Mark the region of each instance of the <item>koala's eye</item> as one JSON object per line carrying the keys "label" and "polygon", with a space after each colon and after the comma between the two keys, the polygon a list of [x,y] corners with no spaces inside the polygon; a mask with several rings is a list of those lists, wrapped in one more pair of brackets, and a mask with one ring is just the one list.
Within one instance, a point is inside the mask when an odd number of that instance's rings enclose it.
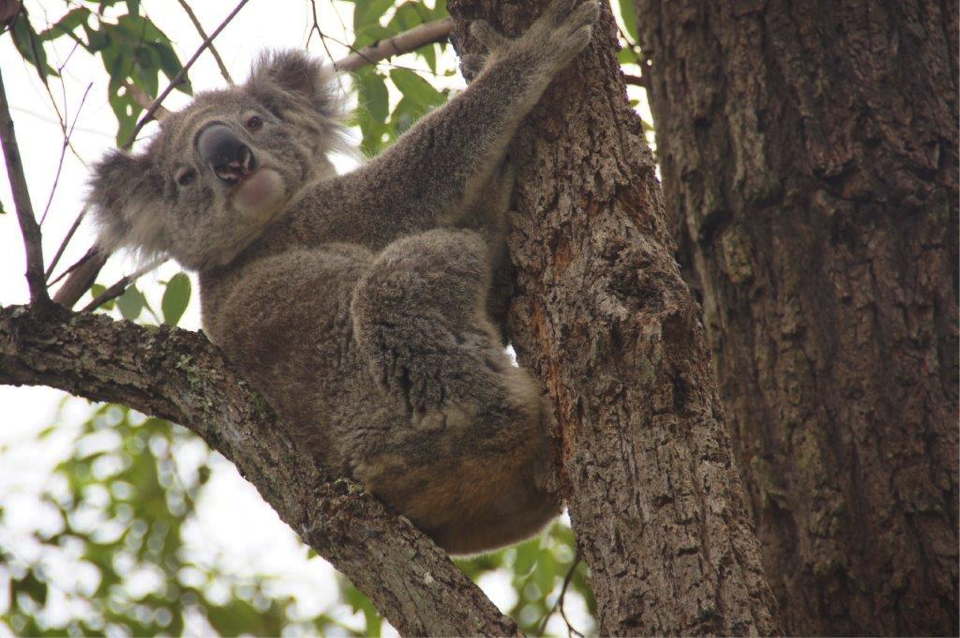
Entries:
{"label": "koala's eye", "polygon": [[196,171],[186,168],[179,171],[175,178],[178,185],[182,187],[185,187],[193,183],[197,175]]}
{"label": "koala's eye", "polygon": [[264,123],[261,117],[257,115],[250,115],[246,120],[244,124],[247,129],[251,131],[255,131],[261,129]]}

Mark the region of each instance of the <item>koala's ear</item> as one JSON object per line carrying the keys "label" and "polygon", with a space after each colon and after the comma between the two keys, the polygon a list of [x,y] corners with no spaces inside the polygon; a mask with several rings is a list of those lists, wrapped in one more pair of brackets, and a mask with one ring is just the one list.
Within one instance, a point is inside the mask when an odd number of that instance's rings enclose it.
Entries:
{"label": "koala's ear", "polygon": [[133,248],[145,256],[164,252],[166,243],[162,212],[162,178],[147,154],[137,156],[113,149],[93,167],[87,200],[91,206],[99,232],[98,244],[109,251],[121,247]]}
{"label": "koala's ear", "polygon": [[289,109],[309,110],[332,120],[340,119],[344,108],[344,100],[335,82],[335,74],[332,68],[298,50],[264,52],[255,64],[245,87],[255,98],[280,116]]}

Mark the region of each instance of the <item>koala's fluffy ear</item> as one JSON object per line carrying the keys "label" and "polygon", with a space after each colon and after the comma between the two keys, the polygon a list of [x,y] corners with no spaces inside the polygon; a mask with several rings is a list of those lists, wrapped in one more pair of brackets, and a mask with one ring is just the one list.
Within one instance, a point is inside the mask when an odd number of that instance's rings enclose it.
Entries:
{"label": "koala's fluffy ear", "polygon": [[335,75],[332,68],[297,50],[264,52],[253,66],[252,73],[245,86],[258,100],[281,117],[291,109],[311,111],[333,121],[341,118],[344,108],[343,99],[334,81]]}
{"label": "koala's fluffy ear", "polygon": [[147,154],[135,156],[122,151],[112,150],[94,166],[89,184],[90,188],[87,200],[92,207],[99,232],[98,244],[110,251],[120,247],[132,248],[145,256],[164,252],[166,243],[161,207],[162,197],[162,179]]}

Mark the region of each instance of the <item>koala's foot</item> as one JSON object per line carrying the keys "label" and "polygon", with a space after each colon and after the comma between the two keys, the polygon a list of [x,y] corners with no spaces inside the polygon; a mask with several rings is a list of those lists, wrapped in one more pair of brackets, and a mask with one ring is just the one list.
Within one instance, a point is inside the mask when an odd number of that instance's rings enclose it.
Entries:
{"label": "koala's foot", "polygon": [[356,342],[372,373],[386,391],[403,399],[415,428],[431,431],[459,430],[480,422],[495,428],[520,421],[539,424],[539,398],[536,388],[523,371],[513,366],[500,344],[499,334],[486,316],[487,291],[491,278],[487,242],[475,232],[437,229],[396,241],[384,250],[358,284],[351,305]]}

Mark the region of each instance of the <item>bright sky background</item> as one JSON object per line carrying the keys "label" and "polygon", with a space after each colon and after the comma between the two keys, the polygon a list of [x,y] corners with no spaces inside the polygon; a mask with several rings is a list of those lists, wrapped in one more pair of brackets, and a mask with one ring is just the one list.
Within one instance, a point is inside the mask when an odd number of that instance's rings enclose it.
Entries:
{"label": "bright sky background", "polygon": [[[198,523],[188,533],[188,540],[197,550],[218,558],[233,573],[262,573],[282,575],[281,588],[296,595],[304,613],[313,614],[330,607],[339,598],[332,568],[319,558],[308,561],[290,530],[226,461],[219,463],[198,510]],[[66,454],[71,437],[50,438],[42,448],[32,440],[36,432],[56,421],[68,433],[89,417],[90,407],[84,400],[71,399],[60,407],[66,394],[46,388],[16,388],[0,385],[0,451],[0,504],[21,523],[12,539],[0,537],[0,544],[29,556],[37,548],[30,543],[30,531],[45,523],[36,501],[53,466]],[[72,54],[60,80],[50,79],[55,100],[68,124],[77,120],[43,227],[45,259],[49,262],[82,206],[89,165],[114,146],[116,121],[105,96],[107,77],[100,60],[79,49]],[[25,63],[13,47],[10,37],[0,37],[0,67],[15,124],[32,200],[38,217],[44,213],[55,181],[63,137],[55,110],[33,67]],[[310,26],[309,3],[251,0],[214,43],[236,81],[243,81],[254,57],[264,48],[303,47]],[[23,247],[4,165],[0,161],[0,202],[7,214],[0,216],[0,302],[3,306],[27,301]],[[145,0],[143,10],[170,37],[184,62],[202,42],[186,15],[176,3]],[[350,41],[343,26],[352,24],[350,3],[317,2],[321,28],[334,39],[326,42],[333,56],[340,58],[348,51],[333,40]],[[205,52],[189,72],[195,90],[225,85],[213,57]],[[233,2],[192,1],[191,5],[209,34],[235,6]],[[34,26],[39,30],[65,13],[63,0],[33,0],[28,5]],[[75,262],[94,243],[91,225],[84,222],[59,264],[58,271]],[[507,575],[489,575],[480,585],[503,610],[514,602]],[[158,282],[180,270],[170,262],[140,281],[154,308],[159,308]],[[113,257],[98,279],[107,285],[137,268],[129,258]],[[72,51],[72,41],[63,37],[47,50],[51,65],[58,68]],[[568,594],[567,611],[576,626],[586,626],[582,601]],[[194,298],[180,326],[190,329],[199,329],[199,305]],[[164,104],[173,110],[187,103],[190,98],[174,90]],[[559,616],[552,618],[548,631],[564,634]],[[326,56],[316,35],[309,45],[315,55]],[[444,81],[444,86],[462,87],[459,75]],[[455,68],[449,51],[440,68]],[[414,59],[402,60],[404,65],[421,66]],[[79,109],[84,93],[92,81],[83,106]],[[4,596],[0,582],[0,605]]]}

